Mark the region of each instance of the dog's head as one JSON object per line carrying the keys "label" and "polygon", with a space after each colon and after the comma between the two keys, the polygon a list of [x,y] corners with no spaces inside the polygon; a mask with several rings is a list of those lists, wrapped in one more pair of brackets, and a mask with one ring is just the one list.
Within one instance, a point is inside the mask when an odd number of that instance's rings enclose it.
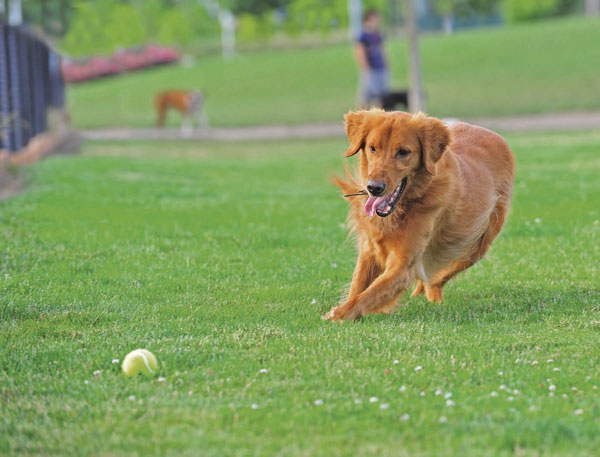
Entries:
{"label": "dog's head", "polygon": [[450,141],[450,134],[445,124],[440,120],[420,114],[414,115],[402,112],[386,112],[375,109],[367,111],[349,112],[345,117],[346,130],[350,145],[344,156],[350,157],[362,150],[360,170],[363,182],[369,194],[365,209],[370,216],[375,213],[382,218],[392,214],[397,204],[408,189],[430,179],[436,172],[436,164],[440,159]]}

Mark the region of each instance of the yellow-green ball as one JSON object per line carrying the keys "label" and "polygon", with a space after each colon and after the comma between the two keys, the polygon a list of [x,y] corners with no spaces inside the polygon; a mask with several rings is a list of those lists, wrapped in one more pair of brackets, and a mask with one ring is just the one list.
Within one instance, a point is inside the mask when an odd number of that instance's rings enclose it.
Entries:
{"label": "yellow-green ball", "polygon": [[125,375],[134,377],[141,373],[147,376],[155,376],[158,372],[158,363],[156,357],[150,351],[143,349],[138,349],[127,354],[122,364],[122,370]]}

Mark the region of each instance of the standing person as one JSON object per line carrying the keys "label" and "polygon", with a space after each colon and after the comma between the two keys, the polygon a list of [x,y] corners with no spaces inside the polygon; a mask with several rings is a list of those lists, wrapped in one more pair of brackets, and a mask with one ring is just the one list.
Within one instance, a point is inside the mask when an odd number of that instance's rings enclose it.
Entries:
{"label": "standing person", "polygon": [[361,33],[356,42],[355,49],[355,56],[360,72],[360,93],[361,102],[366,106],[380,105],[381,101],[381,97],[388,92],[389,76],[387,65],[387,61],[383,47],[383,37],[381,33],[381,15],[377,10],[369,9],[363,14],[363,28]]}

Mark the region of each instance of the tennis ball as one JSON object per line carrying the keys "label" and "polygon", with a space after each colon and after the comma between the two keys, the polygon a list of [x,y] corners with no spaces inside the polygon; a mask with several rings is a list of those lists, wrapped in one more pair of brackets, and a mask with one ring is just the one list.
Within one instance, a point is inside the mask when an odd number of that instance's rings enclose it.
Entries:
{"label": "tennis ball", "polygon": [[150,351],[143,349],[137,349],[127,354],[122,364],[122,370],[125,375],[134,377],[141,373],[148,376],[154,376],[158,371],[158,363],[156,357]]}

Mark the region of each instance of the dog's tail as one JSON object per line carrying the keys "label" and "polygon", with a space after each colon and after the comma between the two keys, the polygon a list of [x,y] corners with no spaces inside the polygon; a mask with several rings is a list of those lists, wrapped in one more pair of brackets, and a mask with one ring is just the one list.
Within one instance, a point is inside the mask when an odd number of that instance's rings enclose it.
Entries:
{"label": "dog's tail", "polygon": [[336,174],[332,176],[331,180],[333,184],[340,188],[344,196],[348,195],[345,199],[349,202],[352,209],[349,211],[346,223],[349,230],[348,236],[350,238],[356,235],[356,219],[355,215],[360,213],[364,204],[364,198],[359,195],[352,195],[359,193],[364,192],[364,186],[360,177],[357,169],[352,169],[346,164],[343,176]]}
{"label": "dog's tail", "polygon": [[345,167],[344,176],[340,176],[339,174],[332,175],[331,182],[339,188],[341,189],[343,195],[355,194],[359,192],[364,191],[364,187],[361,183],[360,179],[355,172],[347,164]]}

